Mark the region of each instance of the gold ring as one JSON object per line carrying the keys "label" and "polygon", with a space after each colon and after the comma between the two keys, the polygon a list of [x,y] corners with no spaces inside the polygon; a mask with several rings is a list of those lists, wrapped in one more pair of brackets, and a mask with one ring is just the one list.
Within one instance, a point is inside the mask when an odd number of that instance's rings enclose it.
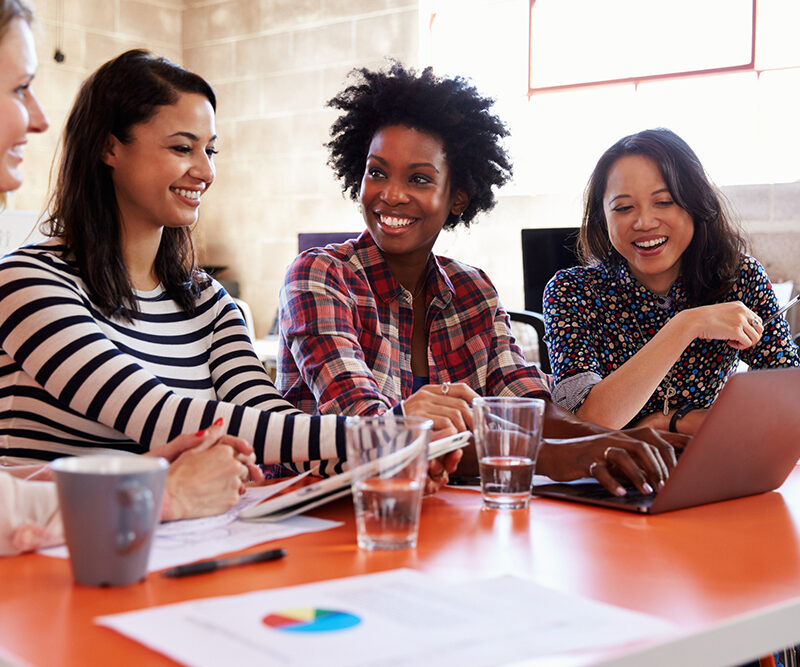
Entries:
{"label": "gold ring", "polygon": [[448,382],[444,382],[441,386],[441,391],[443,395],[447,395],[449,391],[450,387],[450,383]]}
{"label": "gold ring", "polygon": [[604,451],[603,456],[604,460],[608,460],[608,456],[610,451],[615,447],[612,446],[608,446]]}
{"label": "gold ring", "polygon": [[590,477],[594,477],[596,468],[597,468],[599,464],[596,460],[590,464],[590,465],[588,469],[588,473]]}

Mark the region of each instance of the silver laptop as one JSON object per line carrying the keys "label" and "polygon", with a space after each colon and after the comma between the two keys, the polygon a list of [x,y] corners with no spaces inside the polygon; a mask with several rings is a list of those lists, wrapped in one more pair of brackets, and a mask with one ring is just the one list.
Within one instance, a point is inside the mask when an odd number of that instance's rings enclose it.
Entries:
{"label": "silver laptop", "polygon": [[652,495],[643,495],[631,488],[625,497],[616,497],[592,479],[533,486],[533,494],[643,513],[653,514],[746,496],[774,490],[784,482],[800,457],[800,368],[751,371],[734,375],[726,383],[699,429],[693,436],[681,455],[678,464],[661,490]]}

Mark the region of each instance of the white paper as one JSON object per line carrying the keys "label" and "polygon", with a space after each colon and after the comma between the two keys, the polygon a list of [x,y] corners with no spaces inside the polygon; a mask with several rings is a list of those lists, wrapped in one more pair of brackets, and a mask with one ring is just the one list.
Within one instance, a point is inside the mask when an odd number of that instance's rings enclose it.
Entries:
{"label": "white paper", "polygon": [[[244,522],[238,519],[238,512],[260,502],[298,481],[299,476],[278,483],[259,487],[249,487],[235,507],[223,514],[210,517],[170,522],[160,524],[156,531],[148,564],[148,572],[155,571],[204,559],[213,558],[225,553],[241,550],[260,543],[281,539],[305,533],[324,530],[342,525],[338,522],[302,516],[294,517],[281,522],[272,524]],[[66,545],[39,550],[44,555],[61,558],[69,558]]]}
{"label": "white paper", "polygon": [[[377,667],[393,665],[477,667],[609,645],[626,644],[676,630],[667,621],[544,588],[530,581],[511,576],[445,585],[439,579],[411,570],[394,571],[232,596],[188,602],[97,618],[96,622],[128,636],[191,667],[215,667],[221,664],[257,664],[261,667],[291,667],[303,665],[324,665],[332,667]],[[355,615],[361,621],[353,627],[325,632],[289,632],[269,626],[263,620],[272,614],[291,613],[308,608],[328,610]]]}

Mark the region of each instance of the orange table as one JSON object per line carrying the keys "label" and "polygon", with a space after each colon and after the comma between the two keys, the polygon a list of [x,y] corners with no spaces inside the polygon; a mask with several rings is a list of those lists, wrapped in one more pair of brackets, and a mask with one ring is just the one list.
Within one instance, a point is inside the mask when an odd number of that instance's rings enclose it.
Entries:
{"label": "orange table", "polygon": [[[318,517],[346,521],[344,527],[280,541],[289,553],[285,559],[176,580],[151,574],[144,583],[117,589],[95,589],[74,585],[67,562],[36,555],[0,559],[0,651],[31,665],[173,665],[171,661],[118,634],[91,622],[95,616],[198,598],[237,593],[404,567],[421,569],[450,581],[472,575],[512,574],[528,577],[543,585],[659,616],[677,623],[686,636],[649,648],[623,647],[533,664],[569,665],[599,662],[618,665],[732,663],[800,641],[800,588],[800,470],[796,470],[778,492],[650,517],[535,498],[528,510],[508,512],[482,510],[480,496],[472,491],[449,489],[424,501],[419,543],[417,550],[366,553],[356,549],[352,505],[346,498],[312,513]],[[738,616],[767,608],[763,613],[739,619]]]}

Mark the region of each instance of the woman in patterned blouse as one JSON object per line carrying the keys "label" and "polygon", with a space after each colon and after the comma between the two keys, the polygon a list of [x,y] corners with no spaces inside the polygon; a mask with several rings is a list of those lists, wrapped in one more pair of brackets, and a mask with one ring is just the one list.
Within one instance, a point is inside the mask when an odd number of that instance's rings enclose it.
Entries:
{"label": "woman in patterned blouse", "polygon": [[[441,399],[458,397],[464,411],[475,394],[549,398],[549,378],[525,362],[510,333],[508,317],[489,278],[480,270],[431,252],[441,229],[465,225],[495,204],[493,189],[507,182],[512,167],[502,146],[506,126],[491,111],[491,102],[462,78],[438,78],[428,68],[419,75],[396,64],[387,72],[358,70],[357,80],[329,103],[342,112],[333,126],[329,161],[350,197],[359,203],[367,230],[358,240],[303,252],[289,267],[281,294],[281,341],[278,386],[290,402],[309,411],[366,415],[393,409],[435,418],[448,407]],[[586,437],[569,444],[546,442],[538,454],[537,471],[557,479],[575,479],[591,472],[613,492],[625,493],[614,476],[632,479],[644,493],[663,480],[674,461],[672,448],[651,430],[638,435],[657,443],[657,448],[636,440],[635,436],[609,433],[580,421],[549,403],[544,434],[554,438]],[[469,410],[463,413],[469,426]]]}
{"label": "woman in patterned blouse", "polygon": [[544,303],[547,337],[554,379],[553,400],[585,419],[614,429],[633,423],[693,433],[740,359],[754,368],[800,365],[787,322],[781,318],[762,324],[779,307],[765,271],[755,259],[743,253],[745,243],[692,149],[669,129],[654,129],[625,137],[608,149],[597,164],[588,185],[578,248],[585,266],[559,271],[545,289]]}

